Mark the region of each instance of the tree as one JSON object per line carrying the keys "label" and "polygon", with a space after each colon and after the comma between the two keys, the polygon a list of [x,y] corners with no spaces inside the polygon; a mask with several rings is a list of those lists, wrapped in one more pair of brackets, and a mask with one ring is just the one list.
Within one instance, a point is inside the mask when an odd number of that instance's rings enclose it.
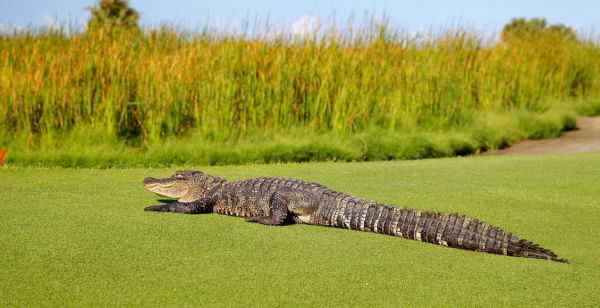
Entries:
{"label": "tree", "polygon": [[557,24],[552,26],[547,29],[548,31],[553,33],[553,34],[566,39],[576,41],[577,39],[575,32],[570,28],[561,24]]}
{"label": "tree", "polygon": [[137,23],[139,19],[139,13],[131,7],[130,9],[128,2],[124,0],[100,0],[99,5],[89,8],[92,15],[88,23],[88,31],[92,31],[101,28],[120,28],[138,31],[141,31]]}
{"label": "tree", "polygon": [[561,24],[556,24],[548,27],[547,21],[542,18],[533,18],[529,20],[522,18],[515,18],[505,25],[502,31],[502,41],[509,43],[512,41],[517,40],[530,39],[538,37],[547,36],[574,41],[578,40],[575,33],[571,28]]}

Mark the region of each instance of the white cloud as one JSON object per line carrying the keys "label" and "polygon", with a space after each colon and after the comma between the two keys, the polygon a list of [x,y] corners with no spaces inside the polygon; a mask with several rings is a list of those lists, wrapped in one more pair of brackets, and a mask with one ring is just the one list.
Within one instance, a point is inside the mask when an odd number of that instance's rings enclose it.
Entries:
{"label": "white cloud", "polygon": [[42,15],[41,17],[44,21],[45,22],[45,26],[49,29],[55,30],[59,30],[61,27],[60,23],[54,18],[48,15]]}
{"label": "white cloud", "polygon": [[317,33],[322,23],[320,19],[316,17],[309,15],[305,15],[301,17],[291,25],[291,32],[293,35],[302,37],[314,35]]}
{"label": "white cloud", "polygon": [[223,34],[237,35],[241,32],[242,28],[242,24],[238,19],[234,18],[226,17],[228,18],[217,18],[213,21],[213,25],[218,32],[218,33]]}
{"label": "white cloud", "polygon": [[284,36],[284,33],[279,28],[273,27],[275,28],[265,28],[261,29],[259,33],[255,36],[260,39],[270,41],[268,40],[273,40],[278,39]]}
{"label": "white cloud", "polygon": [[7,25],[3,23],[0,22],[0,34],[11,34],[20,31],[21,29],[20,27],[12,25]]}
{"label": "white cloud", "polygon": [[492,41],[490,42],[493,44],[498,44],[502,42],[502,34],[501,32],[497,32],[493,37]]}

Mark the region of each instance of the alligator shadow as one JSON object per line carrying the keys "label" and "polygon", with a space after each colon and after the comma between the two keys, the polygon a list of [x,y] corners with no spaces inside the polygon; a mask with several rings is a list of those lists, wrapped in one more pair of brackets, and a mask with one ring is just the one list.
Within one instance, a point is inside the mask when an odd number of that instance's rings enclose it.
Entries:
{"label": "alligator shadow", "polygon": [[169,203],[173,203],[178,201],[175,199],[157,199],[158,202],[167,204]]}

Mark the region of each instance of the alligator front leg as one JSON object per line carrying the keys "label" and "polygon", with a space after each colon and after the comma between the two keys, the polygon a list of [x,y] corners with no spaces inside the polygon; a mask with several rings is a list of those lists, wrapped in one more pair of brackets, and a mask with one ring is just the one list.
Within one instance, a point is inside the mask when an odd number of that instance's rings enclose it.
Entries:
{"label": "alligator front leg", "polygon": [[174,202],[163,205],[159,205],[151,206],[144,208],[144,211],[169,212],[181,213],[186,214],[195,214],[206,213],[211,212],[212,208],[212,202],[208,202],[210,201],[205,198],[190,202]]}

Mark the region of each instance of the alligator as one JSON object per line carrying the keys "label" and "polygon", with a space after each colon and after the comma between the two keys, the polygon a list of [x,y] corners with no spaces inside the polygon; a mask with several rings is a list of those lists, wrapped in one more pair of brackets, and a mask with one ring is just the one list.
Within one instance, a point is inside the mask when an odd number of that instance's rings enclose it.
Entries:
{"label": "alligator", "polygon": [[441,213],[382,204],[335,191],[320,184],[293,179],[269,177],[253,178],[229,182],[225,179],[198,171],[183,170],[175,172],[170,178],[157,179],[150,177],[143,180],[144,187],[159,195],[177,200],[165,204],[146,207],[144,211],[169,212],[190,214],[215,213],[243,217],[249,222],[256,222],[267,225],[280,225],[296,223],[343,228],[384,234],[451,247],[481,252],[510,256],[543,259],[567,263],[568,261],[560,258],[553,252],[525,239],[521,239],[509,232],[480,221],[454,213]]}

